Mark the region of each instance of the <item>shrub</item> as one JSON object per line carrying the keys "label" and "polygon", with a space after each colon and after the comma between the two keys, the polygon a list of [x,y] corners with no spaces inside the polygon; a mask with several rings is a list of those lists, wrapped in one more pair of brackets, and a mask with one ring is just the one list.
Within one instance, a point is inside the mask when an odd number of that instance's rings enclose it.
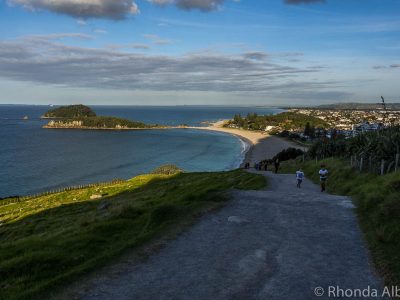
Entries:
{"label": "shrub", "polygon": [[277,159],[279,159],[279,161],[285,161],[297,158],[299,156],[303,155],[304,153],[302,150],[294,148],[288,148],[284,150],[275,155],[272,160],[274,161]]}
{"label": "shrub", "polygon": [[171,165],[171,164],[169,165],[163,165],[159,167],[152,171],[152,174],[172,175],[176,174],[181,173],[184,171],[175,165]]}

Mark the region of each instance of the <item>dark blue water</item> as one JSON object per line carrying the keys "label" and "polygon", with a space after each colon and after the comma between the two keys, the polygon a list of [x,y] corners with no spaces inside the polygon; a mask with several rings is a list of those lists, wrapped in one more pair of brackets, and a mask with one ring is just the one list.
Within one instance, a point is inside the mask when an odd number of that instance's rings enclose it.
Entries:
{"label": "dark blue water", "polygon": [[[231,169],[238,166],[242,157],[243,143],[235,137],[221,133],[187,129],[135,131],[95,131],[44,129],[40,128],[48,121],[38,118],[50,108],[46,106],[14,106],[0,105],[0,197],[30,194],[66,186],[106,181],[116,178],[126,179],[152,170],[160,165],[170,163],[175,164],[187,171],[214,171]],[[198,125],[204,122],[230,118],[237,113],[256,112],[260,114],[275,113],[280,110],[263,108],[193,107],[189,106],[177,107],[146,107],[92,106],[98,115],[116,116],[156,124],[177,125],[181,124]],[[22,120],[23,116],[28,116],[30,120]]]}

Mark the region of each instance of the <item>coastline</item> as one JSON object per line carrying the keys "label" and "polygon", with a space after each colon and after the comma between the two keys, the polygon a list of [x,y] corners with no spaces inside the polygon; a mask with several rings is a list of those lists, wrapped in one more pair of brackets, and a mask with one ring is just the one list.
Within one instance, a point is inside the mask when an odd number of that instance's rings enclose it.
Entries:
{"label": "coastline", "polygon": [[126,128],[122,127],[120,128],[102,127],[98,127],[78,126],[51,126],[45,125],[41,128],[48,129],[64,129],[87,130],[103,130],[122,131],[143,130],[156,130],[177,129],[183,129],[188,127],[180,126],[174,126],[176,127],[170,126],[150,127],[145,127],[141,128],[137,127],[133,128]]}
{"label": "coastline", "polygon": [[304,150],[304,147],[301,147],[297,144],[275,136],[273,136],[263,132],[252,131],[240,129],[236,129],[223,127],[224,123],[228,120],[222,120],[211,124],[213,125],[205,127],[186,127],[191,129],[206,130],[226,133],[237,137],[247,145],[247,149],[244,149],[243,159],[240,164],[242,168],[246,162],[250,163],[251,168],[256,163],[266,159],[271,159],[279,152],[290,147]]}
{"label": "coastline", "polygon": [[203,130],[219,132],[235,136],[240,139],[244,146],[238,163],[234,165],[233,169],[240,167],[244,167],[245,163],[250,163],[251,167],[256,163],[266,159],[271,159],[279,152],[290,147],[304,150],[305,148],[300,145],[282,138],[270,135],[265,132],[247,130],[223,127],[227,120],[221,120],[204,127],[198,126],[165,126],[141,128],[108,128],[77,126],[51,126],[45,125],[41,128],[52,129],[64,129],[87,130],[110,130],[115,131],[148,130],[188,129]]}

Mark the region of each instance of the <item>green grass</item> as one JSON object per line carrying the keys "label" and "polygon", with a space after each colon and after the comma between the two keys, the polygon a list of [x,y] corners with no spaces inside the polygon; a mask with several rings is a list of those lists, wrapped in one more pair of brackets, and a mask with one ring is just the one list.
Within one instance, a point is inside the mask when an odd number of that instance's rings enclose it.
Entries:
{"label": "green grass", "polygon": [[[49,294],[49,291],[75,280],[81,275],[112,260],[127,251],[147,243],[175,228],[194,221],[196,214],[221,206],[227,199],[225,191],[232,188],[243,189],[259,189],[264,187],[266,183],[263,176],[251,174],[240,170],[215,173],[181,173],[173,175],[152,174],[139,176],[127,181],[103,187],[97,187],[69,191],[40,197],[9,205],[0,204],[0,299],[38,299]],[[103,199],[89,200],[92,194],[103,194]]]}
{"label": "green grass", "polygon": [[[361,174],[351,169],[349,165],[338,159],[326,159],[321,162],[326,164],[330,173],[327,185],[327,190],[332,193],[351,196],[357,207],[357,213],[359,221],[361,227],[372,254],[374,262],[378,270],[384,278],[387,285],[400,285],[400,172],[392,173],[382,176],[371,174]],[[293,161],[283,162],[281,172],[290,173],[294,173],[299,166],[302,166],[306,176],[315,182],[319,181],[318,171],[320,168],[320,162],[316,165],[315,161],[309,161],[303,164],[299,161]]]}

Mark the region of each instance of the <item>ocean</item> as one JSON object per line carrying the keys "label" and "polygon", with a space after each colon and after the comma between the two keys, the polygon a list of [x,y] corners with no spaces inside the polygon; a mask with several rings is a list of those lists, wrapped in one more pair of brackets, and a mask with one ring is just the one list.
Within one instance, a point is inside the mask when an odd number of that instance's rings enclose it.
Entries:
{"label": "ocean", "polygon": [[[40,128],[49,121],[39,119],[50,107],[46,106],[12,105],[0,105],[0,197],[33,194],[63,187],[108,181],[115,179],[127,179],[150,171],[163,164],[174,164],[187,171],[219,171],[232,169],[238,167],[243,158],[245,145],[241,140],[234,136],[223,133],[190,129],[123,131],[70,130],[45,129]],[[91,106],[98,115],[121,117],[153,124],[204,126],[204,122],[210,122],[231,118],[238,113],[244,115],[250,112],[261,114],[274,114],[283,110],[272,108],[249,107],[183,106],[159,107],[133,106]],[[28,116],[29,120],[23,120],[23,116]]]}

